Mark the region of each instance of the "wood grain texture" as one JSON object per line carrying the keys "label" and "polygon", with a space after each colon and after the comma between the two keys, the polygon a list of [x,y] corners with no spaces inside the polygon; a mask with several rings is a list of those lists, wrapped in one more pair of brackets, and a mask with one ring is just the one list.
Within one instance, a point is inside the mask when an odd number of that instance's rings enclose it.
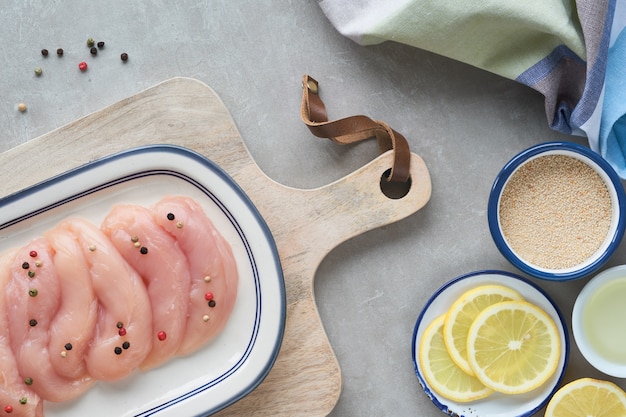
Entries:
{"label": "wood grain texture", "polygon": [[309,190],[294,189],[279,184],[267,177],[253,161],[228,111],[213,90],[199,81],[186,78],[174,78],[69,124],[0,155],[3,179],[0,190],[4,196],[104,156],[136,146],[155,144],[175,144],[192,149],[204,155],[225,170],[249,196],[269,226],[277,245],[285,279],[287,312],[284,337],[277,360],[267,377],[252,393],[217,414],[221,416],[324,416],[332,410],[341,392],[341,372],[322,325],[314,300],[313,283],[315,272],[325,255],[342,242],[364,232],[405,218],[420,209],[430,199],[431,185],[428,170],[420,157],[412,153],[411,168],[412,185],[408,194],[400,199],[390,199],[381,192],[379,183],[382,173],[390,167],[392,156],[388,151],[362,168],[327,186]]}

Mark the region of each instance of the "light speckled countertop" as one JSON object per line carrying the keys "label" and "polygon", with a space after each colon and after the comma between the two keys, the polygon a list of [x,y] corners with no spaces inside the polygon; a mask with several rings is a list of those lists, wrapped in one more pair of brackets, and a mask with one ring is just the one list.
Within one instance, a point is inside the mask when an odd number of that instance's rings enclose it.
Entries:
{"label": "light speckled countertop", "polygon": [[[394,43],[362,48],[336,33],[315,2],[154,1],[137,4],[116,0],[103,3],[72,1],[35,3],[14,0],[0,10],[3,64],[0,82],[0,150],[7,150],[172,77],[181,76],[196,78],[211,86],[226,104],[254,160],[269,177],[289,187],[312,188],[329,183],[359,168],[378,154],[375,141],[344,147],[312,136],[299,117],[301,75],[308,73],[320,81],[322,96],[332,119],[361,113],[385,121],[408,138],[412,150],[425,160],[432,178],[432,198],[425,208],[405,220],[354,238],[334,250],[319,267],[315,283],[317,305],[343,374],[343,391],[332,416],[438,416],[442,414],[422,393],[414,373],[411,357],[411,339],[416,318],[431,294],[446,281],[471,271],[494,268],[517,272],[498,252],[489,235],[486,212],[489,189],[500,168],[517,152],[539,142],[568,139],[586,145],[586,139],[561,136],[547,127],[542,96],[526,87],[446,58]],[[588,279],[561,284],[537,281],[554,299],[568,319],[577,293]],[[590,368],[573,343],[566,381],[581,376],[604,377]],[[97,56],[91,57],[84,43],[89,36],[107,43]],[[626,262],[625,250],[621,247],[607,266]],[[81,74],[77,63],[87,60],[90,70]],[[25,114],[16,110],[19,101],[29,106]],[[123,64],[118,55],[127,51],[130,60]],[[48,48],[52,55],[43,59],[40,49]],[[43,76],[35,77],[34,67],[43,67]],[[60,46],[65,52],[61,59],[54,54]]]}

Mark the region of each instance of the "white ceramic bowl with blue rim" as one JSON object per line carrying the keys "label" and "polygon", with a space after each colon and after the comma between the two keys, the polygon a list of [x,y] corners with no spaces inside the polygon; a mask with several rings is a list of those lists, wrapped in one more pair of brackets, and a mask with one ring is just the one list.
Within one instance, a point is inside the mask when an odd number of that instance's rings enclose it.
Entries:
{"label": "white ceramic bowl with blue rim", "polygon": [[[529,148],[521,152],[514,157],[505,165],[497,176],[492,187],[488,204],[488,218],[489,228],[493,239],[498,249],[510,263],[522,271],[540,279],[556,281],[563,281],[575,279],[587,276],[598,270],[613,254],[621,242],[626,224],[626,196],[619,176],[606,160],[589,148],[570,142],[547,142]],[[605,183],[609,192],[613,209],[609,232],[599,248],[588,258],[580,264],[565,269],[548,269],[531,263],[519,256],[509,245],[502,232],[499,215],[501,195],[508,181],[517,170],[526,163],[536,158],[548,155],[563,155],[573,157],[587,164],[600,176]]]}
{"label": "white ceramic bowl with blue rim", "polygon": [[[566,324],[560,311],[552,299],[538,286],[525,278],[508,272],[495,270],[483,270],[469,273],[451,280],[438,289],[429,299],[420,314],[415,325],[412,343],[412,354],[416,375],[425,393],[438,408],[448,415],[489,417],[530,417],[542,408],[549,400],[559,387],[565,373],[569,357],[570,342]],[[424,331],[432,321],[448,310],[455,300],[468,290],[487,284],[505,285],[517,291],[528,301],[543,309],[554,321],[558,329],[560,337],[561,353],[556,371],[543,385],[527,393],[514,395],[495,393],[486,398],[466,403],[460,403],[449,400],[436,393],[428,384],[419,365],[419,344]]]}
{"label": "white ceramic bowl with blue rim", "polygon": [[[607,269],[594,276],[584,287],[578,295],[573,308],[572,317],[572,332],[577,345],[584,358],[596,369],[610,376],[621,378],[626,378],[626,363],[618,360],[616,356],[624,357],[623,340],[624,336],[623,325],[623,312],[617,311],[616,304],[623,304],[622,295],[618,287],[617,292],[614,287],[603,287],[607,285],[624,283],[626,279],[626,265],[619,265]],[[595,318],[585,311],[591,302],[596,304],[600,303],[604,304],[603,310],[597,313],[601,315]],[[612,300],[607,303],[606,294],[602,298],[594,300],[599,291],[610,291]],[[593,332],[602,331],[595,343],[592,342]],[[602,341],[602,336],[606,334],[613,340],[610,344],[608,340]],[[603,344],[609,353],[601,352]],[[611,326],[618,326],[621,328],[611,329]],[[586,325],[587,320],[592,321]]]}

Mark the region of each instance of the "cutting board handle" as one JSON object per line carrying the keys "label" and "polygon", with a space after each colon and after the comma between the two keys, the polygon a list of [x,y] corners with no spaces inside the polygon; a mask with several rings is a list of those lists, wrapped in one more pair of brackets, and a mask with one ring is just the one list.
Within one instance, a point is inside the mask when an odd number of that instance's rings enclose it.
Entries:
{"label": "cutting board handle", "polygon": [[[431,195],[431,179],[426,165],[420,156],[411,152],[409,190],[402,198],[389,198],[380,186],[386,182],[385,174],[393,162],[393,151],[388,151],[354,172],[330,184],[311,190],[291,190],[290,199],[282,201],[281,215],[283,221],[299,227],[289,230],[291,244],[289,251],[295,253],[307,252],[309,262],[316,267],[323,257],[335,247],[345,241],[366,231],[398,221],[418,211],[427,203]],[[292,215],[301,220],[290,219]]]}

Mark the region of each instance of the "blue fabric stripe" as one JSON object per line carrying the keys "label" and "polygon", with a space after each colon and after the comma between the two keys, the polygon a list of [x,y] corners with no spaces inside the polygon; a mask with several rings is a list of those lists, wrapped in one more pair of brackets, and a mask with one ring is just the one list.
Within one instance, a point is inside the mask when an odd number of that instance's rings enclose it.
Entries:
{"label": "blue fabric stripe", "polygon": [[626,178],[626,61],[626,30],[622,30],[608,53],[608,61],[606,71],[606,83],[601,124],[599,136],[600,154],[608,160],[622,178]]}
{"label": "blue fabric stripe", "polygon": [[610,0],[607,6],[607,12],[596,61],[592,63],[591,69],[588,69],[586,86],[583,96],[573,112],[570,124],[578,128],[584,124],[591,116],[597,105],[605,82],[607,63],[607,59],[613,19],[615,14],[616,0]]}
{"label": "blue fabric stripe", "polygon": [[[608,48],[611,32],[611,28],[616,6],[616,0],[610,0],[607,4],[606,18],[603,24],[601,37],[596,56],[596,60],[587,64],[587,77],[583,93],[581,98],[574,108],[565,101],[558,101],[550,126],[552,128],[563,133],[570,134],[581,127],[592,115],[598,104],[604,83]],[[564,45],[559,45],[550,54],[517,77],[516,81],[533,88],[553,71],[563,59],[573,59],[584,65],[585,61]]]}
{"label": "blue fabric stripe", "polygon": [[[566,45],[558,45],[550,54],[521,74],[515,80],[532,88],[551,74],[563,59],[570,59],[576,61],[582,65],[586,63]],[[564,133],[571,134],[573,129],[570,125],[570,120],[573,109],[566,101],[558,101],[550,125],[551,128]]]}
{"label": "blue fabric stripe", "polygon": [[539,82],[544,79],[556,68],[560,61],[567,57],[578,61],[584,65],[584,61],[566,45],[559,45],[546,57],[525,71],[516,78],[517,81],[530,87],[534,87]]}

